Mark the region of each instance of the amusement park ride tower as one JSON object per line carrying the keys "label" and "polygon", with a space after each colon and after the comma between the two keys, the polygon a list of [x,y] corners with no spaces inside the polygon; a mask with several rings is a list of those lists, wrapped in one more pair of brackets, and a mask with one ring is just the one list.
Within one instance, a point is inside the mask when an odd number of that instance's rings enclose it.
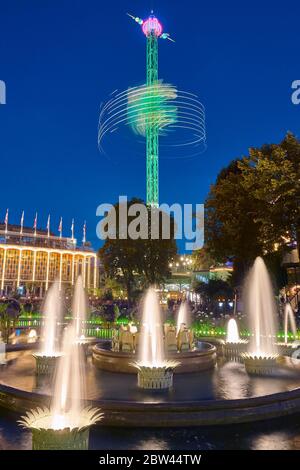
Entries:
{"label": "amusement park ride tower", "polygon": [[[158,38],[167,39],[173,42],[168,33],[163,33],[162,25],[155,16],[152,11],[148,19],[144,20],[129,14],[128,15],[143,27],[142,29],[147,39],[147,59],[146,63],[147,69],[146,85],[149,91],[148,96],[146,127],[146,197],[147,205],[151,206],[158,207],[159,203],[158,159],[159,157],[159,129],[157,120],[157,116],[155,112],[155,90],[158,85]],[[153,106],[153,112],[151,112],[151,106]]]}

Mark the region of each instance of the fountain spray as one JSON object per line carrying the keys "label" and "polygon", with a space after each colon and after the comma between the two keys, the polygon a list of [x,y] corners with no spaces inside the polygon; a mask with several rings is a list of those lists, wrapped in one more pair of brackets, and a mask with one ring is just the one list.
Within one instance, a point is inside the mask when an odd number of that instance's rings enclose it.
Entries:
{"label": "fountain spray", "polygon": [[265,263],[261,257],[257,257],[246,281],[244,298],[246,311],[249,319],[250,329],[252,333],[249,344],[249,352],[242,354],[247,372],[262,375],[272,373],[277,366],[278,350],[276,343],[276,333],[277,329],[276,310],[272,285]]}
{"label": "fountain spray", "polygon": [[147,292],[144,302],[141,330],[140,351],[140,360],[132,364],[138,369],[138,387],[146,389],[161,389],[170,388],[173,383],[173,370],[178,364],[178,362],[165,359],[163,332],[163,327],[161,317],[160,307],[157,295],[154,289],[150,288]]}
{"label": "fountain spray", "polygon": [[36,361],[36,373],[39,375],[51,375],[54,371],[58,360],[61,355],[57,347],[58,326],[61,316],[61,309],[62,305],[61,300],[61,295],[59,289],[59,283],[55,281],[48,291],[46,297],[43,309],[44,321],[42,331],[42,344],[40,352],[33,354]]}

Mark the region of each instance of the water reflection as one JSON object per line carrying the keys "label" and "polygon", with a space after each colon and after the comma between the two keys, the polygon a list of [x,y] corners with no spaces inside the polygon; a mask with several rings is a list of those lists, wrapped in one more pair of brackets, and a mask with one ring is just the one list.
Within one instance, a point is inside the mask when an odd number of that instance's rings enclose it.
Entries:
{"label": "water reflection", "polygon": [[[86,364],[86,378],[88,398],[93,400],[104,398],[151,402],[206,400],[217,399],[239,399],[276,393],[300,387],[299,361],[289,371],[285,370],[275,377],[261,377],[249,376],[246,372],[243,364],[239,362],[227,361],[220,361],[215,369],[197,374],[174,374],[174,387],[168,391],[160,394],[142,391],[138,388],[135,374],[120,374],[102,371],[97,369],[89,358]],[[51,389],[49,376],[35,376],[35,362],[31,351],[20,352],[7,354],[8,364],[0,367],[0,382],[19,388],[23,390],[49,394]]]}
{"label": "water reflection", "polygon": [[256,437],[253,437],[251,445],[251,450],[291,450],[291,443],[286,433],[282,432],[272,432],[266,434],[260,435]]}
{"label": "water reflection", "polygon": [[239,399],[246,398],[251,396],[250,391],[250,378],[246,372],[243,364],[236,362],[228,362],[219,367],[218,372],[214,376],[214,380],[215,394],[217,398],[228,399]]}
{"label": "water reflection", "polygon": [[[119,450],[126,449],[133,450],[137,449],[144,450],[217,450],[221,449],[278,450],[300,450],[300,438],[299,417],[288,417],[267,422],[250,423],[243,425],[202,428],[138,428],[106,428],[102,426],[91,428],[90,449],[97,450],[115,449]],[[31,449],[31,433],[20,428],[16,423],[19,416],[7,414],[4,410],[0,410],[0,450],[13,450],[20,449],[27,450]]]}
{"label": "water reflection", "polygon": [[31,445],[32,437],[30,432],[26,431],[20,429],[16,422],[16,416],[6,416],[4,412],[0,410],[0,450],[31,450]]}

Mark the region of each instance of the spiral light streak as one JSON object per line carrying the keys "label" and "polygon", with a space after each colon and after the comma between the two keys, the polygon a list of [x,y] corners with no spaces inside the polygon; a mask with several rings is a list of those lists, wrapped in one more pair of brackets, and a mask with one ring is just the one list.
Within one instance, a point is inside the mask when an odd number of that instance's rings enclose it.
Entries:
{"label": "spiral light streak", "polygon": [[[135,134],[145,137],[148,126],[155,127],[163,138],[161,143],[164,148],[168,147],[192,146],[196,147],[205,143],[205,111],[203,106],[196,95],[191,93],[179,90],[173,85],[163,83],[159,81],[155,84],[150,86],[144,85],[131,88],[118,93],[114,92],[113,96],[102,106],[99,118],[98,141],[99,148],[102,149],[102,144],[106,135],[114,133],[119,129],[124,126],[130,127]],[[181,136],[174,141],[174,134],[179,131],[185,135]],[[170,134],[172,134],[172,139],[165,139]]]}

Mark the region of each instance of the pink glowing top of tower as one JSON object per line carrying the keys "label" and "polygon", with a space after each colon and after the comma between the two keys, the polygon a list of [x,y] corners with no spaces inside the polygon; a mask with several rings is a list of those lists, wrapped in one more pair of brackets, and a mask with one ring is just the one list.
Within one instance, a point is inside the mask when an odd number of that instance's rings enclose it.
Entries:
{"label": "pink glowing top of tower", "polygon": [[154,15],[150,15],[148,19],[144,21],[143,20],[142,29],[145,35],[148,36],[152,33],[154,33],[156,37],[157,37],[161,36],[162,32],[163,29],[161,24],[158,20]]}

